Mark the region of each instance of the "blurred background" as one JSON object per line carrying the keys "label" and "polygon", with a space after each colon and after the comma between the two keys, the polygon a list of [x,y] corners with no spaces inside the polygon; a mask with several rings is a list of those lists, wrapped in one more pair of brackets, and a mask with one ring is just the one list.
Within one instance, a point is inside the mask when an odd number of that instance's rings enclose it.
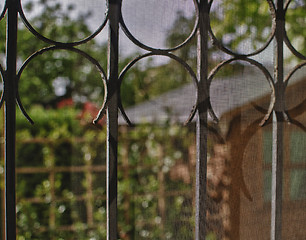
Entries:
{"label": "blurred background", "polygon": [[[24,70],[19,81],[19,93],[24,107],[36,124],[30,125],[17,108],[17,240],[52,239],[106,239],[106,122],[104,117],[96,127],[92,123],[103,102],[104,88],[101,75],[95,66],[80,54],[65,50],[56,50],[47,52],[34,58]],[[123,240],[142,239],[194,239],[196,137],[195,132],[195,121],[184,125],[196,100],[196,88],[190,75],[180,63],[164,56],[146,57],[136,63],[124,76],[120,90],[122,103],[129,117],[136,126],[130,129],[120,114],[119,123],[118,224],[119,238]],[[207,240],[269,239],[270,226],[272,137],[271,118],[263,128],[258,125],[266,113],[270,102],[271,88],[262,71],[244,61],[234,61],[221,68],[211,81],[210,94],[212,106],[220,121],[217,125],[209,117],[208,156],[208,211]],[[284,239],[301,240],[306,238],[305,224],[306,192],[306,108],[305,103],[306,73],[305,66],[294,73],[286,92],[286,109],[295,122],[284,127],[284,164],[283,217]],[[182,43],[192,33],[196,20],[196,8],[193,0],[124,0],[122,6],[123,20],[133,36],[145,45],[155,48],[172,48]],[[89,36],[100,27],[106,16],[106,1],[90,0],[21,0],[23,11],[30,24],[42,35],[53,40],[67,42],[77,41]],[[210,16],[210,26],[214,35],[226,48],[239,53],[248,54],[264,46],[272,32],[272,18],[267,1],[251,0],[213,1]],[[286,29],[288,38],[297,51],[306,56],[306,0],[294,0],[290,4],[286,14]],[[18,43],[18,69],[36,51],[48,45],[33,35],[19,18]],[[107,65],[107,45],[108,31],[107,27],[92,40],[77,47],[97,60],[106,73]],[[131,42],[120,28],[119,68],[120,72],[133,58],[147,52]],[[196,72],[197,44],[194,36],[189,43],[172,53],[184,60]],[[273,41],[263,52],[251,58],[261,63],[273,75]],[[218,63],[230,57],[209,41],[209,73]],[[0,239],[4,239],[4,164],[3,153],[0,167],[1,185],[1,218]],[[0,63],[5,69],[6,18],[0,22]],[[285,75],[302,62],[285,47]],[[1,142],[4,143],[4,124],[1,124]],[[0,7],[5,5],[1,0]]]}

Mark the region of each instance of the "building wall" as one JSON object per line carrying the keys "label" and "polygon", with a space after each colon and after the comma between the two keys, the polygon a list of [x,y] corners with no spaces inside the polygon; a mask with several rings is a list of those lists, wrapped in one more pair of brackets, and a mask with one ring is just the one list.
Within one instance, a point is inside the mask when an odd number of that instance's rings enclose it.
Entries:
{"label": "building wall", "polygon": [[[230,239],[237,240],[261,240],[270,239],[270,222],[271,202],[270,197],[271,171],[272,131],[271,120],[263,127],[258,126],[263,115],[250,104],[225,115],[223,121],[228,122],[228,128],[226,142],[229,152],[229,170],[231,178],[230,193],[230,206],[231,218]],[[306,239],[306,198],[305,188],[306,184],[306,119],[305,90],[306,80],[305,82],[288,89],[287,94],[288,102],[287,107],[289,114],[293,119],[291,124],[284,123],[284,151],[283,206],[283,239],[298,240]],[[267,99],[264,98],[257,102],[262,106],[267,105]]]}

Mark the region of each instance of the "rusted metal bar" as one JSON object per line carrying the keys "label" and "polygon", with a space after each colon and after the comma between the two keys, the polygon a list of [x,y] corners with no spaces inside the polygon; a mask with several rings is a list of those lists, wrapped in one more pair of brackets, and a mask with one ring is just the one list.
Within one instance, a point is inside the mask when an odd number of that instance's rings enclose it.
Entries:
{"label": "rusted metal bar", "polygon": [[108,0],[109,16],[109,29],[108,52],[108,81],[109,99],[107,111],[107,240],[113,240],[117,239],[117,172],[118,164],[117,157],[118,135],[118,65],[118,43],[119,35],[118,35],[120,11],[121,5],[121,0]]}
{"label": "rusted metal bar", "polygon": [[16,90],[16,69],[17,47],[17,12],[18,0],[9,0],[7,3],[8,10],[7,15],[7,30],[6,53],[7,68],[5,76],[4,88],[5,100],[5,227],[6,231],[5,238],[7,240],[12,240],[16,239],[16,212],[15,181],[15,140],[16,136],[15,132],[16,128],[15,124],[16,122],[16,106],[15,102]]}
{"label": "rusted metal bar", "polygon": [[283,80],[284,76],[283,69],[283,60],[284,56],[283,51],[283,41],[285,34],[285,19],[284,4],[283,0],[276,0],[276,29],[275,38],[274,61],[274,70],[275,92],[276,99],[273,113],[272,142],[272,169],[271,214],[271,240],[281,240],[282,236],[282,202],[283,170],[283,113],[285,109],[285,103],[284,84]]}
{"label": "rusted metal bar", "polygon": [[199,84],[198,109],[198,114],[196,125],[197,156],[196,163],[196,203],[195,226],[195,240],[205,240],[206,236],[206,215],[207,207],[206,205],[207,195],[207,128],[208,97],[207,80],[208,58],[208,47],[207,43],[208,37],[208,18],[209,8],[207,0],[199,0],[199,19],[197,51],[198,59],[197,67]]}

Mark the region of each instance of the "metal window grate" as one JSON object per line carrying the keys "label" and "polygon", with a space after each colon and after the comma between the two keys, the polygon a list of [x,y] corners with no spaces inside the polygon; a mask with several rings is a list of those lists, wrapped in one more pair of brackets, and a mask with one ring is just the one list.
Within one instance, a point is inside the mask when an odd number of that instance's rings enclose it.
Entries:
{"label": "metal window grate", "polygon": [[[0,68],[1,73],[4,80],[4,89],[1,100],[1,106],[4,102],[5,112],[5,234],[7,240],[16,239],[15,163],[16,101],[24,115],[31,123],[32,121],[24,110],[18,94],[18,80],[25,66],[38,55],[57,49],[63,49],[81,54],[97,67],[103,76],[106,93],[105,99],[99,114],[94,123],[107,114],[107,165],[106,169],[107,177],[107,239],[113,240],[117,238],[117,179],[118,155],[117,151],[118,145],[118,108],[128,123],[132,124],[125,113],[119,95],[120,85],[125,74],[137,61],[150,56],[165,56],[176,61],[186,68],[197,86],[197,99],[196,104],[187,122],[189,122],[196,116],[197,122],[196,198],[195,221],[195,239],[204,240],[206,235],[207,191],[206,187],[207,177],[207,157],[208,113],[216,122],[217,120],[210,102],[209,88],[216,73],[224,66],[237,60],[247,62],[262,71],[270,85],[272,94],[269,109],[260,125],[264,125],[272,115],[273,120],[272,183],[271,240],[280,240],[282,231],[282,202],[283,142],[283,129],[284,121],[290,121],[290,117],[285,110],[285,91],[288,81],[295,72],[306,65],[306,57],[295,49],[286,35],[285,26],[285,15],[291,1],[276,0],[275,4],[272,0],[267,0],[272,18],[272,32],[265,45],[251,54],[241,54],[234,52],[223,45],[214,34],[210,25],[210,10],[213,1],[201,0],[193,0],[196,10],[196,24],[190,36],[181,45],[168,49],[158,49],[147,46],[139,41],[133,35],[125,24],[121,11],[122,0],[107,0],[107,14],[105,20],[95,33],[83,40],[69,43],[57,42],[38,33],[27,20],[23,12],[21,0],[7,0],[0,19],[7,17],[6,69]],[[17,45],[18,15],[30,32],[50,46],[36,52],[26,60],[17,74]],[[101,31],[108,31],[109,35],[108,46],[108,65],[107,74],[100,65],[98,59],[93,58],[76,47],[86,43],[97,36]],[[119,34],[119,25],[126,35],[134,44],[147,51],[129,63],[119,76],[118,69],[119,54],[118,50]],[[197,57],[198,55],[197,73],[183,60],[176,55],[176,50],[183,48],[193,37],[197,37]],[[272,44],[273,39],[275,46],[274,53],[275,57],[274,76],[271,76],[266,67],[251,57],[259,54]],[[226,53],[229,57],[217,65],[209,75],[208,70],[208,43],[209,37],[220,51]],[[292,53],[302,62],[291,70],[288,76],[284,78],[284,42]],[[300,124],[296,121],[292,120],[292,124]]]}

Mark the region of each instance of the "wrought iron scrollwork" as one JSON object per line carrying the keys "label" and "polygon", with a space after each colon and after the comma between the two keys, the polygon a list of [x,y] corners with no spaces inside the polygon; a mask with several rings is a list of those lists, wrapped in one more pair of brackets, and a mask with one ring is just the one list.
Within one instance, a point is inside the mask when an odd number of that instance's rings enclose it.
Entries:
{"label": "wrought iron scrollwork", "polygon": [[[152,56],[165,56],[170,58],[181,64],[186,70],[190,75],[196,87],[198,88],[198,83],[196,75],[191,67],[184,61],[180,58],[173,54],[168,52],[160,52],[152,51],[154,52],[147,53],[137,57],[134,59],[127,65],[125,67],[122,71],[119,76],[119,86],[120,86],[122,82],[125,75],[129,69],[133,67],[134,63],[135,64],[142,59]],[[126,114],[121,101],[120,102],[120,110],[127,123],[130,125],[133,125]],[[196,110],[195,107],[192,111],[190,116],[194,116]],[[190,122],[192,119],[192,117],[189,117],[186,121],[186,122]],[[195,103],[195,105],[197,105],[198,99],[197,99]]]}
{"label": "wrought iron scrollwork", "polygon": [[172,52],[181,48],[188,44],[195,35],[197,31],[199,19],[199,10],[198,1],[196,0],[192,0],[194,4],[196,16],[194,25],[193,29],[188,37],[183,42],[176,46],[171,48],[160,49],[151,47],[139,41],[129,30],[125,23],[122,15],[122,11],[121,10],[120,18],[120,22],[122,29],[128,38],[136,45],[143,49],[151,52],[160,53],[167,53]]}
{"label": "wrought iron scrollwork", "polygon": [[72,47],[84,44],[96,37],[104,28],[106,26],[108,19],[108,12],[106,12],[105,17],[101,25],[89,36],[81,40],[73,42],[62,42],[51,39],[39,33],[30,23],[26,17],[22,8],[22,6],[21,2],[19,2],[18,9],[19,14],[24,24],[28,29],[31,33],[41,40],[51,45],[59,46],[69,48],[67,47]]}
{"label": "wrought iron scrollwork", "polygon": [[[305,56],[297,50],[296,49],[292,44],[288,37],[287,32],[285,27],[284,32],[285,30],[284,41],[285,43],[292,53],[293,54],[298,58],[302,60],[306,60],[306,56]],[[288,10],[289,6],[292,1],[293,0],[287,0],[284,7],[284,15],[285,13],[284,19],[286,16],[286,14]]]}
{"label": "wrought iron scrollwork", "polygon": [[[276,20],[275,15],[276,17],[275,6],[273,2],[274,1],[267,0],[272,17],[272,23],[271,32],[265,44],[258,49],[250,53],[239,53],[232,50],[224,45],[215,35],[213,31],[210,22],[210,18],[209,21],[209,32],[212,39],[213,45],[217,46],[221,51],[228,54],[232,56],[241,58],[254,56],[260,53],[266,49],[269,45],[273,39],[276,29]],[[211,0],[209,5],[212,5],[214,1],[215,0]]]}
{"label": "wrought iron scrollwork", "polygon": [[[272,23],[271,32],[266,43],[258,49],[250,53],[238,53],[228,48],[215,36],[210,24],[209,25],[209,32],[213,43],[218,49],[227,54],[233,56],[233,58],[226,60],[218,64],[211,72],[208,79],[209,84],[207,85],[209,86],[214,76],[219,70],[220,68],[229,63],[236,60],[245,61],[259,68],[263,72],[265,76],[268,81],[271,88],[271,98],[269,106],[265,115],[263,119],[260,123],[261,127],[268,121],[275,106],[276,98],[276,84],[273,79],[266,67],[257,61],[250,58],[259,54],[269,47],[276,33],[276,20],[277,22],[276,6],[272,0],[266,0],[269,5],[270,12],[272,19]],[[305,60],[305,56],[301,53],[296,50],[291,43],[285,30],[284,40],[283,40],[286,44],[292,53],[301,60]],[[283,86],[286,88],[289,80],[292,75],[299,69],[306,65],[304,61],[292,69],[284,81],[285,85]],[[291,121],[287,111],[282,107],[281,111],[284,117],[284,119],[290,122]],[[284,7],[284,18],[290,4],[291,0],[287,0]],[[210,0],[210,5],[212,5],[214,0]]]}
{"label": "wrought iron scrollwork", "polygon": [[256,67],[263,73],[271,88],[272,89],[271,94],[271,98],[269,106],[264,118],[261,122],[260,124],[261,126],[265,124],[267,122],[271,115],[275,101],[275,89],[272,76],[270,74],[268,70],[260,63],[250,58],[244,57],[235,57],[224,61],[220,63],[213,69],[209,75],[208,80],[208,86],[210,87],[212,81],[214,77],[221,68],[228,64],[229,64],[234,61],[245,61]]}
{"label": "wrought iron scrollwork", "polygon": [[[104,88],[104,98],[101,109],[100,115],[104,112],[107,102],[107,95],[108,91],[106,74],[104,70],[98,61],[85,52],[75,47],[84,44],[88,42],[97,36],[103,30],[107,23],[108,19],[108,13],[105,14],[105,18],[99,28],[89,36],[81,40],[73,42],[61,42],[53,40],[44,36],[37,31],[30,23],[27,19],[23,11],[21,1],[19,0],[17,3],[17,11],[24,24],[33,35],[39,39],[51,45],[50,47],[46,47],[37,51],[27,58],[20,68],[17,75],[16,94],[15,98],[18,105],[21,111],[28,121],[32,124],[35,123],[27,113],[22,103],[19,93],[18,88],[18,84],[20,80],[22,73],[28,64],[36,57],[47,52],[57,50],[66,50],[74,52],[84,57],[96,67],[101,75],[102,81]],[[2,77],[4,80],[4,86],[2,95],[0,101],[0,108],[5,100],[5,83],[6,79],[5,76],[5,72],[0,64],[0,69]],[[0,21],[3,19],[7,11],[7,1],[0,17]]]}
{"label": "wrought iron scrollwork", "polygon": [[[50,51],[59,50],[66,50],[74,52],[84,57],[94,65],[96,66],[101,76],[104,87],[104,100],[101,108],[104,109],[106,108],[106,104],[107,94],[108,94],[107,89],[106,74],[102,67],[97,60],[92,57],[85,52],[79,49],[73,47],[55,46],[50,46],[52,47],[48,47],[41,49],[33,54],[24,62],[19,71],[17,75],[17,84],[19,83],[19,81],[24,70],[31,61],[36,57]],[[34,122],[26,112],[22,104],[18,91],[18,85],[17,85],[16,100],[20,109],[29,122],[33,124]]]}
{"label": "wrought iron scrollwork", "polygon": [[[125,23],[121,11],[120,16],[120,23],[123,31],[126,35],[134,44],[143,49],[150,52],[137,57],[125,66],[120,75],[119,80],[119,88],[127,71],[135,64],[142,59],[146,57],[153,56],[165,56],[170,58],[181,64],[184,67],[191,77],[197,89],[196,94],[196,100],[194,105],[190,112],[189,118],[185,121],[185,125],[186,124],[190,123],[194,117],[196,113],[199,102],[199,95],[202,94],[199,89],[198,82],[199,82],[197,77],[190,65],[188,64],[182,59],[174,54],[175,51],[182,48],[192,40],[196,35],[198,30],[199,24],[199,2],[195,0],[192,0],[194,4],[195,10],[195,21],[194,26],[189,36],[181,43],[175,47],[162,49],[156,48],[151,47],[139,41],[129,30]],[[211,106],[209,95],[208,94],[207,103],[207,107],[210,114],[212,118],[216,123],[218,120]],[[129,125],[133,125],[126,114],[121,102],[121,96],[119,106],[121,112],[124,118]],[[97,119],[102,117],[100,115]]]}
{"label": "wrought iron scrollwork", "polygon": [[[16,75],[16,58],[10,60],[6,70],[0,65],[0,71],[3,81],[3,89],[0,101],[0,107],[6,102],[10,101],[11,114],[6,115],[13,121],[7,121],[10,129],[8,133],[9,143],[7,149],[6,163],[10,164],[6,172],[8,172],[6,186],[10,193],[6,195],[6,199],[12,200],[15,193],[15,168],[14,164],[15,158],[15,125],[14,104],[17,103],[22,113],[31,124],[33,121],[24,108],[19,93],[18,86],[25,68],[40,55],[51,51],[62,50],[71,51],[82,56],[99,70],[104,88],[104,96],[99,113],[93,122],[97,123],[108,110],[112,110],[111,117],[115,120],[108,129],[108,143],[107,166],[108,189],[111,194],[107,204],[112,205],[110,221],[108,218],[108,226],[112,225],[110,240],[117,238],[116,225],[117,204],[110,201],[116,201],[117,165],[117,142],[118,125],[116,119],[119,108],[127,124],[133,125],[123,107],[120,94],[121,85],[127,72],[137,63],[143,59],[154,56],[164,56],[180,64],[188,73],[196,87],[194,105],[186,122],[190,123],[198,112],[200,119],[197,123],[198,146],[197,177],[200,181],[196,184],[198,204],[203,205],[202,201],[205,194],[206,176],[207,158],[207,129],[207,112],[216,123],[218,118],[213,109],[210,99],[210,87],[215,76],[223,67],[235,61],[242,61],[250,64],[261,71],[268,82],[271,90],[270,106],[266,110],[256,106],[254,107],[265,115],[262,120],[258,119],[251,124],[243,134],[253,135],[255,130],[267,123],[273,113],[280,115],[287,121],[306,131],[306,127],[292,118],[305,110],[305,100],[301,105],[289,110],[285,110],[285,98],[284,94],[290,80],[295,73],[306,65],[306,57],[295,48],[288,37],[285,27],[286,14],[292,1],[287,0],[284,5],[284,0],[267,0],[271,17],[271,32],[264,44],[250,53],[239,53],[224,45],[221,40],[216,37],[210,22],[211,11],[214,0],[192,0],[195,10],[195,21],[190,34],[185,40],[176,46],[167,48],[155,48],[147,45],[138,40],[131,32],[126,25],[122,13],[122,0],[107,0],[107,10],[105,16],[98,28],[88,36],[83,39],[70,42],[61,42],[47,37],[37,31],[28,20],[23,10],[21,0],[6,0],[0,18],[0,22],[7,14],[10,18],[11,37],[15,41],[9,50],[16,56],[17,32],[17,16],[19,15],[25,26],[35,37],[48,44],[49,46],[38,50],[26,59]],[[186,46],[194,37],[199,36],[200,45],[203,38],[206,42],[209,34],[213,45],[226,54],[228,58],[217,64],[208,75],[207,65],[203,64],[205,73],[197,75],[191,66],[181,58],[175,55],[176,51]],[[302,61],[291,70],[287,76],[283,79],[283,58],[275,69],[276,74],[273,78],[265,66],[251,57],[257,56],[269,47],[273,39],[277,39],[278,49],[283,55],[283,42],[287,45],[292,54]],[[76,47],[87,43],[97,37],[103,30],[108,23],[112,35],[108,43],[116,49],[110,49],[109,60],[114,68],[110,67],[107,75],[98,60]],[[118,77],[118,30],[119,24],[125,34],[132,43],[147,52],[135,58],[125,66]],[[12,238],[16,239],[15,202],[7,202],[6,208],[11,212],[7,215],[13,223],[8,228]],[[204,230],[202,221],[206,211],[197,211],[199,221],[196,227]],[[245,184],[243,192],[251,199]],[[279,180],[283,178],[279,175],[272,178]],[[204,239],[206,234],[202,234],[199,238]],[[206,51],[203,55],[206,59],[208,55]],[[244,142],[243,151],[248,143]],[[200,49],[199,54],[207,50]],[[281,229],[277,229],[273,232],[281,232]],[[243,178],[242,169],[239,175]],[[112,77],[116,84],[110,81]],[[205,36],[200,36],[203,31]],[[277,130],[280,135],[282,130]],[[196,69],[200,72],[204,69]],[[279,206],[274,205],[275,209]],[[198,68],[202,67],[201,63]]]}

